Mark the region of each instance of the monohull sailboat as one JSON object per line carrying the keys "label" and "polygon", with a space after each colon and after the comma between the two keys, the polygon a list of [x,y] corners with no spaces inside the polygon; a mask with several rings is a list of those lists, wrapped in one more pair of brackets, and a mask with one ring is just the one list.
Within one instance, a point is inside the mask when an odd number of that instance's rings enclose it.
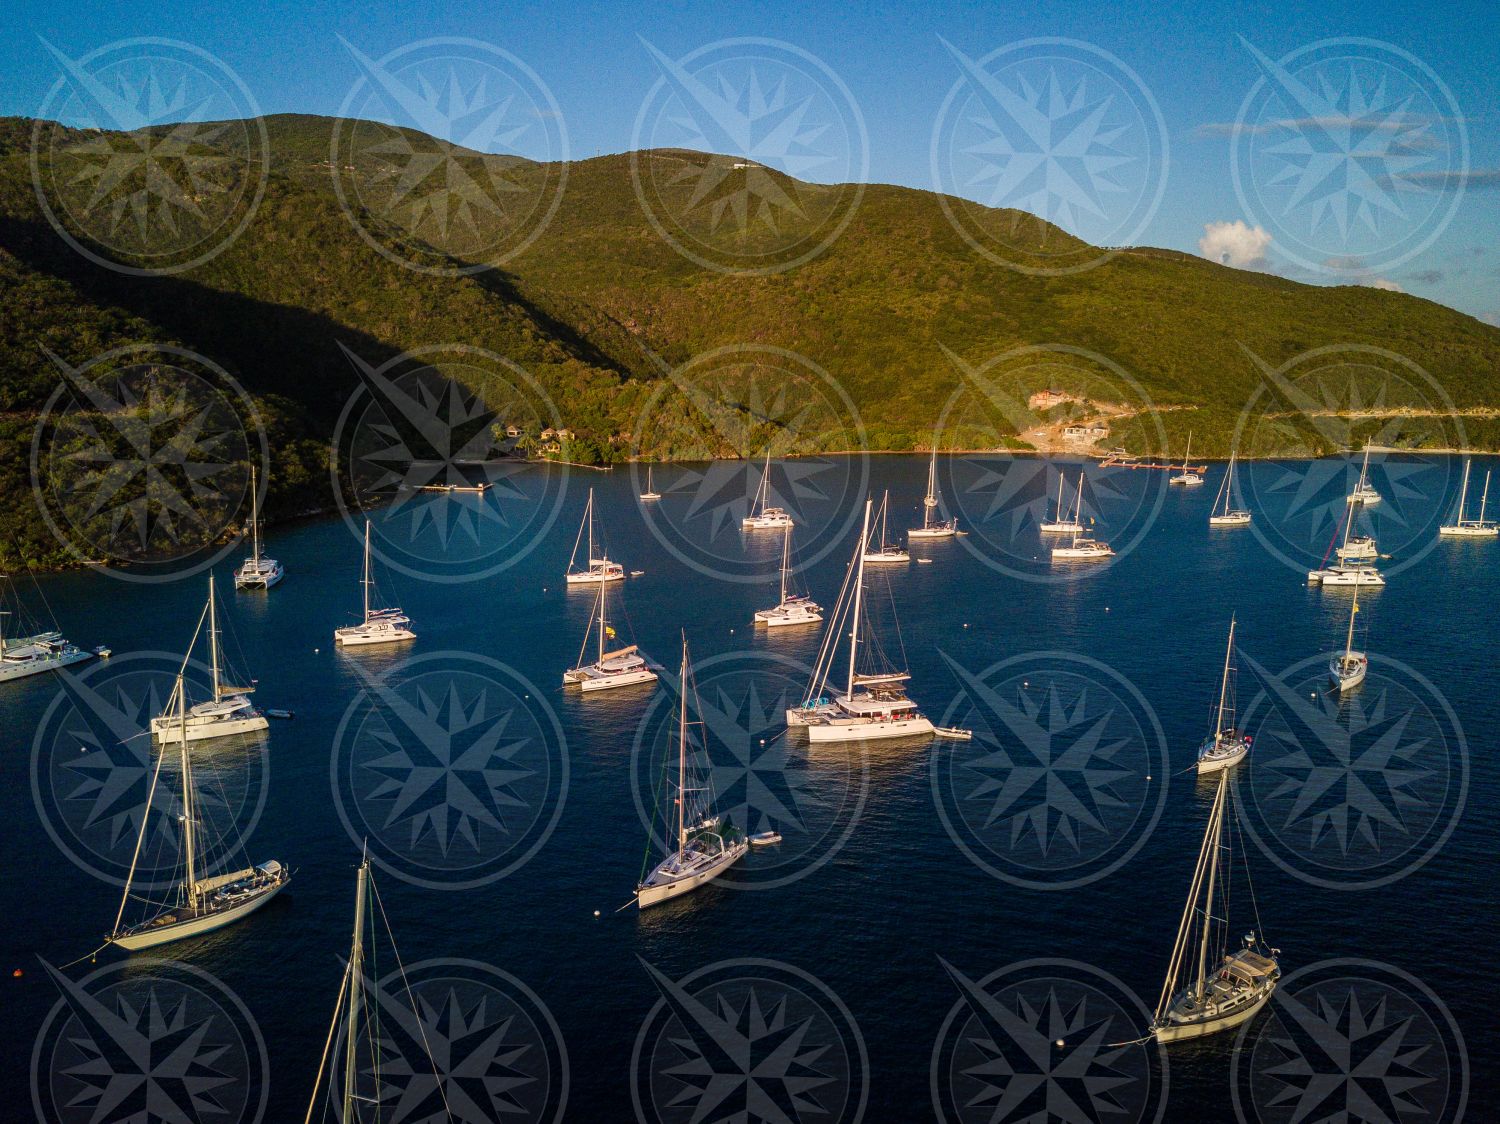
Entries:
{"label": "monohull sailboat", "polygon": [[248,696],[256,690],[254,686],[232,686],[224,683],[214,580],[210,574],[208,585],[208,602],[187,650],[189,659],[201,633],[206,619],[209,649],[212,697],[187,708],[185,722],[179,723],[173,708],[184,701],[181,697],[186,691],[185,679],[179,677],[174,697],[163,714],[150,720],[153,739],[163,742],[184,738],[195,741],[259,731],[269,727],[265,715],[253,705]]}
{"label": "monohull sailboat", "polygon": [[1451,537],[1490,538],[1500,536],[1500,523],[1486,519],[1488,494],[1491,476],[1490,470],[1486,471],[1477,520],[1466,518],[1467,493],[1472,462],[1466,459],[1460,497],[1453,522],[1439,526],[1439,535]]}
{"label": "monohull sailboat", "polygon": [[884,494],[877,520],[879,546],[873,546],[873,540],[868,540],[865,547],[864,560],[869,563],[884,564],[901,564],[910,562],[910,552],[898,544],[890,543],[888,535],[888,523],[889,491]]}
{"label": "monohull sailboat", "polygon": [[1234,475],[1236,464],[1236,457],[1232,454],[1222,483],[1209,518],[1209,526],[1245,526],[1251,524],[1252,516],[1248,510],[1234,506]]}
{"label": "monohull sailboat", "polygon": [[1367,652],[1352,649],[1357,615],[1360,611],[1358,601],[1358,587],[1355,586],[1344,650],[1330,660],[1329,671],[1333,689],[1338,692],[1350,690],[1362,683],[1366,677],[1369,661]]}
{"label": "monohull sailboat", "polygon": [[1215,731],[1200,745],[1197,761],[1197,772],[1201,775],[1232,768],[1245,758],[1250,748],[1251,737],[1235,727],[1235,712],[1234,678],[1236,669],[1233,662],[1236,621],[1232,616],[1221,680],[1221,688],[1215,712]]}
{"label": "monohull sailboat", "polygon": [[952,537],[958,533],[958,526],[956,518],[943,519],[939,517],[940,498],[937,486],[936,474],[937,460],[937,442],[934,441],[929,467],[926,492],[923,501],[924,514],[922,527],[909,529],[907,533],[909,540],[931,540]]}

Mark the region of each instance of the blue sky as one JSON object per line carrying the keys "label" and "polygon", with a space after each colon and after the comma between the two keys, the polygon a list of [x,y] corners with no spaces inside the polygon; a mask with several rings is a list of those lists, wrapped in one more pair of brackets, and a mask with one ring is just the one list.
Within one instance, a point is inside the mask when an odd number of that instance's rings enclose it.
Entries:
{"label": "blue sky", "polygon": [[[666,3],[554,5],[523,3],[359,4],[310,0],[89,6],[11,0],[0,36],[0,114],[35,115],[62,72],[41,38],[75,60],[115,40],[151,35],[186,40],[215,56],[241,77],[262,111],[336,114],[361,73],[339,36],[373,58],[432,35],[470,37],[501,47],[526,63],[556,98],[574,158],[630,148],[641,111],[664,72],[646,42],[674,61],[729,37],[763,37],[790,42],[835,75],[865,125],[868,178],[1036,208],[1085,237],[1164,246],[1307,280],[1338,280],[1395,287],[1500,322],[1500,4],[1425,6],[1376,2],[1326,3],[1304,12],[1286,4],[1151,3],[1014,5],[964,2],[859,5]],[[961,56],[1016,95],[1031,90],[1048,110],[1046,79],[1055,77],[1068,114],[1050,104],[1052,121],[1076,121],[1101,105],[1100,150],[1123,156],[1095,165],[1103,212],[1091,219],[1061,195],[1036,195],[1004,184],[1007,143],[995,149],[968,91]],[[1332,118],[1358,118],[1369,126],[1354,139],[1387,160],[1371,186],[1332,193],[1309,178],[1308,131],[1323,145],[1341,143],[1326,127]],[[1097,52],[1049,62],[1050,47],[1016,45],[1061,37],[1084,42]],[[841,178],[850,161],[803,164],[806,179]],[[1124,220],[1132,191],[1148,202],[1159,187],[1160,201]],[[1169,152],[1165,161],[1151,147],[1156,110]],[[1329,39],[1341,41],[1321,55],[1304,47]],[[1327,104],[1297,103],[1297,88]],[[837,145],[825,130],[810,143]],[[1202,246],[1208,224],[1225,224]]]}

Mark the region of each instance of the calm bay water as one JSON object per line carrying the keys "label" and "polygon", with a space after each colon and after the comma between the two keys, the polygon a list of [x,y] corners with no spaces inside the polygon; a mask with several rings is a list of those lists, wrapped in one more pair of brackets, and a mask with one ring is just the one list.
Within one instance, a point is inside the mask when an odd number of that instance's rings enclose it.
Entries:
{"label": "calm bay water", "polygon": [[[545,539],[517,562],[475,582],[432,582],[383,564],[381,586],[412,615],[421,639],[402,652],[337,653],[330,634],[358,608],[359,541],[341,519],[272,529],[266,550],[286,563],[290,576],[268,595],[230,593],[231,560],[218,566],[232,664],[259,679],[259,703],[296,713],[271,727],[265,804],[248,845],[252,860],[274,855],[296,868],[291,889],[252,919],[209,937],[160,950],[213,974],[243,1000],[268,1045],[271,1120],[301,1119],[347,951],[360,822],[345,826],[334,794],[351,699],[402,660],[453,650],[497,661],[528,679],[556,716],[568,756],[566,795],[553,829],[534,828],[535,853],[518,869],[469,889],[422,886],[377,869],[381,900],[407,964],[431,958],[483,961],[524,981],[554,1016],[569,1055],[568,1118],[630,1118],[632,1048],[661,992],[645,963],[672,981],[733,957],[782,960],[816,977],[845,1004],[868,1048],[869,1119],[929,1119],[933,1046],[960,995],[943,962],[972,979],[1037,957],[1092,964],[1154,1008],[1213,791],[1183,772],[1210,726],[1230,612],[1239,619],[1239,706],[1259,743],[1238,785],[1253,813],[1245,840],[1260,917],[1288,972],[1333,957],[1377,960],[1411,973],[1449,1008],[1476,1065],[1500,1049],[1494,982],[1473,967],[1492,948],[1497,896],[1492,870],[1500,777],[1488,735],[1500,722],[1493,668],[1500,543],[1431,542],[1457,494],[1457,462],[1430,461],[1374,518],[1391,584],[1361,597],[1373,672],[1353,706],[1374,707],[1386,675],[1447,701],[1467,736],[1467,756],[1431,733],[1395,733],[1421,745],[1374,774],[1420,770],[1411,801],[1386,796],[1269,839],[1290,773],[1262,760],[1279,729],[1249,661],[1277,675],[1342,643],[1350,593],[1307,586],[1303,574],[1333,534],[1285,481],[1303,467],[1260,463],[1242,470],[1261,533],[1206,527],[1222,465],[1199,490],[1167,489],[1147,471],[1101,477],[1085,496],[1101,537],[1135,545],[1102,572],[1077,581],[1050,581],[1032,520],[1057,478],[1038,474],[1021,504],[980,501],[980,468],[945,463],[941,476],[971,537],[913,549],[935,561],[885,571],[869,583],[888,655],[904,649],[913,695],[930,714],[981,726],[977,741],[794,755],[792,781],[733,799],[788,836],[780,852],[753,852],[734,882],[655,912],[625,911],[648,842],[636,803],[647,806],[676,696],[666,687],[585,700],[556,686],[576,658],[593,599],[560,580],[591,486],[611,553],[631,570],[616,628],[671,670],[685,629],[708,701],[741,706],[752,752],[778,734],[778,660],[812,662],[819,636],[756,634],[751,614],[774,602],[779,535],[741,536],[737,511],[718,529],[677,465],[657,472],[661,518],[682,541],[646,527],[630,472],[573,474]],[[1130,854],[1099,845],[1062,795],[1042,806],[1052,842],[1022,836],[1003,879],[979,867],[955,840],[971,829],[1004,849],[1005,830],[942,814],[944,784],[972,800],[981,758],[1017,735],[984,727],[960,676],[965,671],[1017,701],[1011,670],[1039,692],[1061,656],[1088,656],[1096,691],[1144,698],[1138,728],[1160,722],[1166,769],[1140,744],[1118,749],[1118,801],[1140,809],[1098,813],[1105,827],[1139,843]],[[31,1043],[60,994],[36,958],[57,966],[87,952],[113,919],[119,892],[69,859],[41,822],[51,804],[33,794],[34,735],[62,689],[55,675],[0,687],[7,766],[0,813],[6,840],[4,967],[25,972],[6,981],[8,1103],[24,1103]],[[133,586],[94,573],[43,578],[44,594],[64,633],[81,645],[111,644],[115,658],[88,671],[101,676],[133,651],[179,652],[202,605],[202,581]],[[1231,1034],[1170,1054],[1167,1119],[1230,1119]],[[788,494],[815,562],[797,578],[831,607],[854,536],[814,483]],[[926,464],[918,457],[873,459],[871,490],[890,489],[893,528],[918,522]],[[481,520],[453,530],[447,558],[484,558],[509,531]],[[1395,857],[1384,885],[1362,889],[1361,847]],[[555,761],[530,790],[529,800],[555,804],[563,783]],[[766,816],[776,800],[801,800],[801,825]],[[699,571],[715,559],[760,581],[723,581]],[[1390,730],[1390,715],[1363,714],[1357,724],[1368,739]],[[530,495],[562,486],[542,471],[513,485]],[[1311,699],[1324,660],[1289,678]],[[767,679],[760,713],[738,692],[758,675]],[[1061,889],[1078,854],[1096,854],[1077,886]],[[433,526],[403,565],[438,549]],[[1232,925],[1253,926],[1247,896]],[[1394,807],[1395,823],[1362,815]]]}

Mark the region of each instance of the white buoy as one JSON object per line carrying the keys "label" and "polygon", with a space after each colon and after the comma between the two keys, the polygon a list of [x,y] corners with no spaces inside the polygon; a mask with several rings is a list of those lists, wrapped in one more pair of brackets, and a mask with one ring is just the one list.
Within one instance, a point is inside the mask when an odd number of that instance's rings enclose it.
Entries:
{"label": "white buoy", "polygon": [[1063,1048],[1066,1042],[1062,1039],[1055,1040],[1055,1045],[1059,1048]]}
{"label": "white buoy", "polygon": [[601,916],[601,911],[597,909],[593,911],[593,915],[596,919]]}

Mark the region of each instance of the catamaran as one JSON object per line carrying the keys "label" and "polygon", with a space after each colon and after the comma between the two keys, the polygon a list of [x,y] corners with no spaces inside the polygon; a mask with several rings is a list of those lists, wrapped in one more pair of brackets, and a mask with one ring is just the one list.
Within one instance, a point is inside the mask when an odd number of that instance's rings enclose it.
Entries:
{"label": "catamaran", "polygon": [[908,549],[887,541],[889,494],[886,490],[878,516],[880,544],[878,548],[873,547],[867,542],[864,555],[864,561],[879,564],[903,564],[911,561]]}
{"label": "catamaran", "polygon": [[1466,459],[1465,463],[1462,487],[1457,509],[1453,523],[1440,526],[1439,535],[1455,537],[1487,538],[1500,536],[1500,524],[1486,520],[1487,497],[1490,481],[1490,470],[1486,471],[1478,519],[1465,519],[1467,489],[1469,480],[1471,462]]}
{"label": "catamaran", "polygon": [[[1197,772],[1201,775],[1232,768],[1245,758],[1250,748],[1251,738],[1235,727],[1234,667],[1232,662],[1236,622],[1232,616],[1221,682],[1221,690],[1216,710],[1214,733],[1200,745],[1197,760]],[[1228,713],[1228,722],[1226,726],[1226,709]]]}
{"label": "catamaran", "polygon": [[1108,543],[1084,535],[1081,519],[1081,510],[1083,487],[1083,478],[1081,473],[1072,523],[1077,527],[1070,545],[1051,547],[1051,560],[1056,561],[1072,562],[1077,561],[1099,561],[1113,556],[1114,552]]}
{"label": "catamaran", "polygon": [[648,478],[645,492],[640,493],[639,498],[643,501],[656,501],[661,499],[661,494],[654,490],[652,478],[652,467],[648,462]]}
{"label": "catamaran", "polygon": [[716,878],[747,853],[749,843],[719,816],[712,813],[712,792],[688,765],[688,694],[693,690],[687,642],[684,634],[679,685],[679,708],[676,795],[672,803],[676,810],[676,847],[636,887],[636,902],[641,910],[692,891]]}
{"label": "catamaran", "polygon": [[1224,479],[1209,518],[1209,526],[1244,526],[1251,524],[1252,516],[1248,510],[1233,507],[1233,480],[1236,460],[1232,453]]}
{"label": "catamaran", "polygon": [[1367,442],[1364,452],[1364,456],[1360,475],[1355,488],[1347,497],[1347,502],[1351,505],[1373,505],[1382,502],[1382,497],[1369,480],[1368,475],[1368,468],[1371,445]]}
{"label": "catamaran", "polygon": [[258,512],[258,498],[256,470],[252,463],[251,470],[251,485],[252,513],[251,520],[252,542],[252,555],[244,560],[240,569],[234,575],[235,589],[269,589],[281,581],[285,573],[283,565],[277,560],[261,554],[260,545],[260,520]]}
{"label": "catamaran", "polygon": [[[1077,519],[1065,512],[1063,499],[1064,475],[1059,471],[1059,484],[1056,513],[1055,517],[1040,523],[1039,530],[1044,533],[1055,533],[1081,535],[1084,529]],[[1081,494],[1083,484],[1083,474],[1081,470],[1078,488]]]}
{"label": "catamaran", "polygon": [[751,511],[742,521],[742,528],[748,530],[771,529],[780,529],[792,526],[794,521],[789,513],[781,507],[769,506],[770,456],[768,451],[763,472],[752,505]]}
{"label": "catamaran", "polygon": [[[595,556],[594,510],[594,490],[590,488],[584,516],[570,559],[566,575],[566,583],[570,585],[600,583],[624,580],[625,571],[622,565],[609,559],[606,550]],[[580,568],[576,562],[579,548],[586,541],[587,547],[586,552],[587,566]]]}
{"label": "catamaran", "polygon": [[216,930],[241,919],[263,906],[289,882],[292,871],[274,859],[246,868],[207,877],[199,876],[200,830],[190,748],[189,713],[185,703],[185,657],[172,694],[177,707],[170,720],[177,725],[175,740],[179,746],[180,813],[176,813],[182,837],[183,876],[172,898],[157,913],[134,924],[124,924],[125,911],[132,897],[131,891],[166,751],[160,749],[149,787],[140,829],[116,920],[105,941],[131,952]]}
{"label": "catamaran", "polygon": [[792,591],[789,580],[791,571],[790,560],[790,549],[792,529],[789,525],[784,534],[783,554],[780,573],[781,589],[779,602],[775,607],[757,611],[754,616],[755,623],[773,627],[781,627],[817,623],[822,621],[822,608],[809,597]]}
{"label": "catamaran", "polygon": [[1208,823],[1162,991],[1150,1031],[1158,1042],[1167,1043],[1206,1036],[1236,1027],[1254,1016],[1272,995],[1280,978],[1279,949],[1265,947],[1253,931],[1245,935],[1241,949],[1228,953],[1230,872],[1220,870],[1232,850],[1223,833],[1231,774],[1221,770]]}
{"label": "catamaran", "polygon": [[367,519],[365,529],[363,563],[361,583],[363,594],[363,619],[362,624],[334,629],[335,644],[346,646],[373,645],[415,639],[417,634],[410,628],[411,620],[399,607],[371,608],[371,592],[374,585],[371,564],[371,522]]}
{"label": "catamaran", "polygon": [[[180,738],[196,741],[263,730],[269,726],[265,715],[254,707],[248,697],[255,690],[254,686],[228,686],[222,680],[220,633],[217,623],[214,580],[210,574],[208,602],[188,648],[189,658],[207,619],[212,687],[212,698],[187,708],[185,723],[179,723],[169,704],[168,711],[150,720],[153,738],[160,742],[174,741]],[[185,693],[185,683],[179,677],[178,689]],[[171,701],[182,703],[180,698]]]}
{"label": "catamaran", "polygon": [[1178,486],[1200,486],[1205,482],[1201,474],[1191,469],[1189,464],[1191,444],[1191,433],[1189,433],[1183,462],[1180,473],[1169,478],[1169,485]]}
{"label": "catamaran", "polygon": [[[1367,564],[1366,559],[1372,560],[1376,557],[1373,539],[1352,540],[1350,536],[1355,510],[1353,504],[1346,507],[1343,543],[1337,550],[1338,561],[1335,565],[1309,571],[1307,577],[1309,583],[1327,586],[1385,586],[1386,580],[1374,566]],[[1360,546],[1350,544],[1369,542],[1368,553]]]}
{"label": "catamaran", "polygon": [[923,525],[919,528],[912,528],[907,531],[908,540],[921,539],[929,540],[952,537],[958,533],[958,525],[955,517],[944,520],[937,517],[940,500],[936,479],[937,443],[934,439],[929,468],[926,493],[923,500],[924,512]]}
{"label": "catamaran", "polygon": [[1344,561],[1362,561],[1373,560],[1379,557],[1377,541],[1373,536],[1363,535],[1350,536],[1337,550],[1338,557]]}
{"label": "catamaran", "polygon": [[1354,590],[1345,648],[1342,654],[1336,654],[1330,661],[1329,670],[1333,689],[1338,692],[1350,690],[1363,682],[1366,676],[1369,662],[1367,652],[1353,650],[1352,645],[1358,611],[1358,586]]}
{"label": "catamaran", "polygon": [[[81,649],[55,630],[7,638],[4,629],[5,620],[13,615],[10,610],[0,609],[0,683],[54,670],[96,657],[107,657],[111,650],[103,646],[90,650]],[[21,609],[18,590],[16,592],[17,616]],[[9,580],[0,574],[0,580]]]}
{"label": "catamaran", "polygon": [[[634,644],[607,651],[607,643],[617,638],[616,630],[608,623],[605,613],[607,585],[601,583],[596,594],[595,610],[586,629],[579,655],[579,664],[563,674],[563,686],[578,685],[584,693],[654,682],[658,677]],[[597,639],[596,658],[592,663],[583,663],[592,636]]]}
{"label": "catamaran", "polygon": [[[785,711],[789,728],[804,728],[811,742],[847,742],[930,735],[935,731],[932,722],[918,711],[916,703],[907,697],[905,684],[911,677],[906,671],[893,669],[862,673],[858,670],[864,607],[863,592],[872,503],[867,499],[862,530],[844,585],[830,621],[804,702]],[[850,643],[848,671],[844,692],[829,699],[825,693],[844,620],[850,623]]]}

